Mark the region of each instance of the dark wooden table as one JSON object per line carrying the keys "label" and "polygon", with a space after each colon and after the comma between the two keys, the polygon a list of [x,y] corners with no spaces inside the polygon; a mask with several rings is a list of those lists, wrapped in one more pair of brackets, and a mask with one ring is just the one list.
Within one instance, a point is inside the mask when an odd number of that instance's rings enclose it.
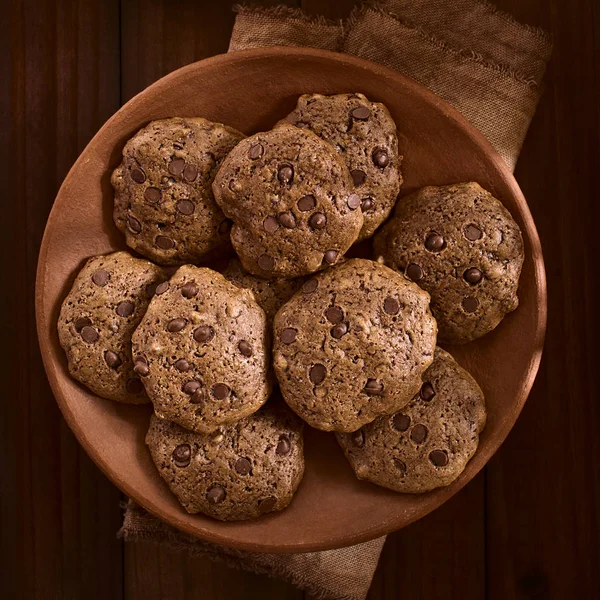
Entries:
{"label": "dark wooden table", "polygon": [[[279,581],[230,570],[206,560],[192,559],[147,544],[125,545],[115,537],[121,521],[120,494],[83,452],[62,419],[47,383],[38,349],[34,318],[34,281],[38,249],[48,214],[61,181],[92,135],[123,103],[157,79],[180,66],[226,50],[234,18],[229,1],[87,0],[78,2],[9,0],[0,14],[0,117],[2,178],[0,296],[2,389],[0,429],[2,551],[0,597],[9,598],[140,599],[301,599],[304,594]],[[371,590],[370,599],[599,598],[600,402],[595,334],[598,330],[599,193],[597,179],[600,169],[600,7],[596,0],[497,0],[498,5],[525,22],[546,27],[555,37],[555,50],[547,77],[547,86],[515,173],[529,203],[541,236],[548,271],[549,324],[544,357],[536,383],[517,426],[485,470],[458,495],[432,515],[389,537]],[[354,3],[350,0],[307,1],[289,3],[334,18],[346,16]]]}

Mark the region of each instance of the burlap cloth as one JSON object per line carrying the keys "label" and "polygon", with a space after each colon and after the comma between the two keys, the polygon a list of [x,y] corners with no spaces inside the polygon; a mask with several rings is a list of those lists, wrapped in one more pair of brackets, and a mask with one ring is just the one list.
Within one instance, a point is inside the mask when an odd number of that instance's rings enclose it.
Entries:
{"label": "burlap cloth", "polygon": [[[347,53],[392,67],[413,78],[450,103],[484,134],[508,164],[513,169],[540,95],[541,82],[551,50],[551,43],[546,33],[539,29],[521,24],[489,3],[479,0],[386,0],[355,9],[347,21],[332,21],[307,16],[300,11],[284,7],[267,8],[236,7],[237,15],[228,51],[263,46],[307,46]],[[287,555],[261,554],[238,551],[203,542],[180,532],[150,515],[129,500],[120,534],[126,541],[150,541],[225,562],[231,566],[282,578],[319,597],[349,600],[362,600],[366,597],[385,539],[381,538],[351,547],[322,552]]]}

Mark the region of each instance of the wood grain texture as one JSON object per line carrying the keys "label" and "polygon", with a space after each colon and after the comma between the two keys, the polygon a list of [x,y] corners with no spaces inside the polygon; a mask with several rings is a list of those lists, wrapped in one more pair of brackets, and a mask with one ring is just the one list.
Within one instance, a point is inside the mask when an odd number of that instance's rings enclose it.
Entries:
{"label": "wood grain texture", "polygon": [[[226,50],[233,21],[229,2],[87,0],[78,4],[59,0],[41,2],[10,0],[0,21],[0,124],[4,137],[0,157],[9,174],[4,180],[0,310],[3,338],[0,351],[5,394],[0,409],[2,596],[9,598],[202,598],[208,600],[227,598],[299,598],[303,595],[287,585],[144,544],[126,546],[124,568],[122,546],[114,537],[120,521],[119,494],[81,451],[59,415],[41,367],[33,321],[33,279],[43,227],[59,184],[85,143],[120,104],[163,75],[184,64]],[[600,482],[596,474],[600,450],[597,432],[599,387],[595,376],[598,290],[597,277],[599,195],[595,176],[600,162],[600,10],[595,0],[497,0],[498,5],[525,22],[544,26],[555,35],[555,52],[546,79],[546,89],[515,172],[533,213],[544,245],[549,289],[549,325],[542,367],[528,403],[510,437],[482,474],[441,509],[388,539],[370,595],[371,600],[401,598],[598,598]],[[309,12],[340,19],[350,12],[351,0],[304,0],[301,5]]]}

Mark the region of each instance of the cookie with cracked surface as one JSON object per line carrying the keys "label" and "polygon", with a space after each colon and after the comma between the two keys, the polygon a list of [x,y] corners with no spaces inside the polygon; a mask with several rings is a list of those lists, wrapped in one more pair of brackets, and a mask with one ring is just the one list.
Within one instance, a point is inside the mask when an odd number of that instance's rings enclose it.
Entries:
{"label": "cookie with cracked surface", "polygon": [[146,439],[153,460],[161,475],[187,512],[192,513],[200,512],[220,520],[229,521],[251,519],[267,513],[284,509],[290,502],[303,476],[304,467],[302,423],[290,410],[271,402],[256,413],[233,424],[223,426],[213,433],[205,434],[191,432],[171,422],[152,416]]}
{"label": "cookie with cracked surface", "polygon": [[484,429],[486,418],[484,395],[474,378],[465,370],[459,366],[450,354],[437,347],[433,363],[424,374],[421,390],[407,406],[393,415],[380,417],[352,434],[337,434],[337,439],[358,478],[363,479],[398,492],[421,493],[448,485],[458,478],[477,449],[480,433]]}
{"label": "cookie with cracked surface", "polygon": [[213,184],[215,198],[227,217],[233,220],[231,241],[245,269],[258,276],[271,279],[299,277],[338,263],[357,238],[363,223],[363,216],[360,207],[360,198],[356,195],[350,174],[344,162],[332,147],[311,132],[287,124],[273,130],[246,138],[236,146],[223,162]]}
{"label": "cookie with cracked surface", "polygon": [[257,302],[265,312],[269,322],[271,323],[276,313],[283,304],[288,301],[291,297],[303,284],[305,278],[269,280],[258,277],[245,271],[238,259],[232,259],[222,273],[230,281],[238,287],[244,288],[252,291]]}
{"label": "cookie with cracked surface", "polygon": [[75,279],[73,286],[63,303],[58,321],[59,341],[67,356],[69,373],[75,378],[99,396],[124,403],[143,403],[149,401],[139,377],[134,368],[131,351],[131,337],[143,316],[157,285],[166,280],[167,276],[163,269],[146,260],[132,257],[129,253],[123,251],[112,254],[90,258]]}
{"label": "cookie with cracked surface", "polygon": [[199,262],[229,247],[230,223],[215,202],[211,187],[216,172],[223,159],[244,135],[232,128],[200,118],[184,118],[176,117],[151,122],[128,141],[123,150],[123,162],[113,173],[111,181],[115,191],[113,216],[116,225],[124,234],[128,246],[160,264],[171,265]]}
{"label": "cookie with cracked surface", "polygon": [[196,432],[211,432],[223,424],[236,421],[256,411],[265,403],[271,392],[270,361],[270,341],[265,314],[248,291],[236,287],[220,274],[209,269],[187,265],[178,269],[168,282],[158,289],[132,339],[133,360],[139,367],[146,390],[153,403],[155,414]]}
{"label": "cookie with cracked surface", "polygon": [[421,287],[430,293],[432,311],[438,323],[440,341],[450,343],[465,343],[480,337],[495,328],[506,315],[518,306],[517,288],[524,258],[523,240],[520,230],[508,211],[500,202],[476,183],[463,183],[438,187],[426,187],[402,199],[397,203],[394,216],[374,238],[375,257],[382,257],[386,265],[407,275]]}
{"label": "cookie with cracked surface", "polygon": [[328,95],[306,94],[299,97],[296,108],[279,123],[289,123],[298,127],[308,129],[333,146],[346,163],[351,173],[356,192],[360,198],[364,221],[358,241],[371,237],[375,231],[387,218],[395,204],[402,181],[396,124],[384,104],[369,101],[362,93]]}
{"label": "cookie with cracked surface", "polygon": [[394,412],[409,402],[421,386],[421,376],[433,359],[436,340],[436,322],[429,311],[429,295],[403,276],[380,264],[362,259],[352,259],[309,280],[277,313],[274,323],[274,367],[284,398],[293,410],[313,427],[324,430],[353,431],[380,415]]}

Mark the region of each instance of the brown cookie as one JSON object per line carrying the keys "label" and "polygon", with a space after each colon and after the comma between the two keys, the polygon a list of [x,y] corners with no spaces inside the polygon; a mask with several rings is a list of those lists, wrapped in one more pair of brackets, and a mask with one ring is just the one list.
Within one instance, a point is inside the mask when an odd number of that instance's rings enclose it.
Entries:
{"label": "brown cookie", "polygon": [[191,432],[171,422],[152,417],[146,440],[153,460],[161,475],[187,512],[192,513],[200,512],[220,520],[229,521],[251,519],[267,513],[284,509],[290,502],[303,476],[304,468],[302,422],[286,408],[271,402],[256,413],[233,424],[223,426],[213,433],[205,434]]}
{"label": "brown cookie", "polygon": [[230,223],[215,202],[211,186],[218,167],[225,156],[244,135],[232,128],[200,118],[184,118],[176,117],[151,122],[128,141],[123,150],[123,162],[112,174],[111,182],[115,190],[114,209],[114,222],[125,235],[127,244],[138,252],[161,264],[174,265],[190,262],[196,263],[229,247]]}
{"label": "brown cookie", "polygon": [[313,427],[324,430],[353,431],[380,415],[394,412],[409,402],[421,385],[421,375],[432,361],[436,340],[436,324],[429,310],[429,295],[403,276],[380,264],[362,259],[352,259],[309,280],[277,313],[274,323],[274,367],[284,398],[291,408]]}
{"label": "brown cookie", "polygon": [[360,198],[364,221],[358,240],[369,238],[389,215],[395,203],[402,182],[396,125],[384,104],[371,102],[361,93],[330,95],[306,94],[299,97],[296,109],[279,123],[287,123],[310,130],[332,145],[344,160],[350,170],[356,192]]}
{"label": "brown cookie", "polygon": [[476,183],[463,183],[446,186],[424,188],[398,201],[394,216],[375,237],[375,256],[383,258],[386,265],[405,274],[431,295],[431,308],[439,326],[439,340],[448,343],[464,343],[475,339],[494,329],[507,313],[518,306],[517,288],[524,257],[522,236],[518,226],[504,206],[495,198]]}
{"label": "brown cookie", "polygon": [[338,263],[357,238],[363,223],[359,197],[354,193],[351,176],[343,161],[331,146],[310,132],[286,124],[271,131],[257,134],[240,142],[223,162],[213,184],[215,199],[226,215],[234,221],[230,239],[245,269],[253,274],[270,279],[298,277]]}
{"label": "brown cookie", "polygon": [[434,361],[424,374],[421,390],[407,406],[391,416],[382,416],[352,434],[337,434],[337,438],[357,477],[396,491],[415,493],[426,492],[451,483],[462,473],[466,465],[477,449],[479,436],[485,425],[486,413],[483,393],[474,378],[456,363],[450,354],[437,347]]}
{"label": "brown cookie", "polygon": [[63,303],[58,322],[59,341],[67,356],[69,372],[75,378],[99,396],[124,403],[141,403],[149,401],[139,377],[134,370],[131,352],[131,336],[145,313],[156,286],[168,278],[163,270],[146,260],[134,258],[126,252],[117,252],[112,254],[90,258],[75,279],[73,286]]}
{"label": "brown cookie", "polygon": [[167,284],[158,288],[145,316],[132,338],[133,358],[158,417],[173,421],[188,429],[199,432],[211,432],[223,424],[234,422],[256,411],[267,399],[271,391],[270,370],[270,344],[266,316],[249,292],[233,285],[220,274],[209,269],[186,265],[178,269]]}

